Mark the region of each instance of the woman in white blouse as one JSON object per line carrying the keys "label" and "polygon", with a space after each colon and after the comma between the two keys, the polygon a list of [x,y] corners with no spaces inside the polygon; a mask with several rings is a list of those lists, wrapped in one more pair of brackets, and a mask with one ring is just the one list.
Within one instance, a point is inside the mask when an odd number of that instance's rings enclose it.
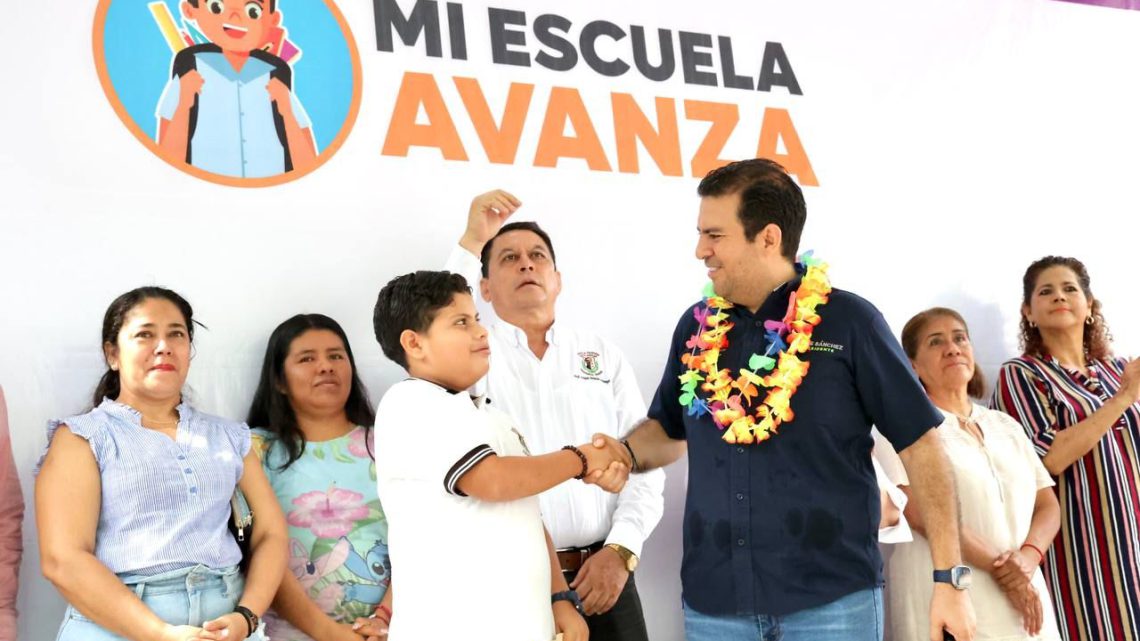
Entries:
{"label": "woman in white blouse", "polygon": [[[985,386],[975,364],[967,326],[957,311],[934,307],[911,318],[902,332],[901,343],[931,400],[947,417],[938,431],[953,467],[960,502],[962,554],[972,571],[973,585],[968,589],[977,617],[977,639],[1009,641],[1031,639],[1059,640],[1055,613],[1039,568],[1044,552],[1059,528],[1059,504],[1051,488],[1055,485],[1035,454],[1020,425],[1004,413],[984,408],[970,400],[981,397]],[[929,637],[929,602],[933,588],[931,559],[923,527],[922,506],[911,498],[904,513],[915,534],[913,542],[895,545],[888,573],[891,620],[887,622],[894,639],[923,639]]]}

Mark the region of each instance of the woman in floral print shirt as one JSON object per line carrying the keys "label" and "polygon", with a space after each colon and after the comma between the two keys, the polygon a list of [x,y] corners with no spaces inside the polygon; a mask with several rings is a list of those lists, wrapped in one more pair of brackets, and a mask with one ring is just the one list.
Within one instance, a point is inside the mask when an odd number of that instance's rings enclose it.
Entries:
{"label": "woman in floral print shirt", "polygon": [[290,565],[270,611],[266,614],[267,634],[276,641],[344,640],[361,641],[372,628],[353,629],[353,623],[379,610],[381,622],[390,614],[390,597],[385,599],[392,575],[387,550],[387,524],[376,493],[376,474],[370,435],[374,417],[365,388],[356,373],[354,359],[343,329],[332,319],[319,314],[295,315],[276,328],[268,342],[260,380],[247,422],[256,427],[254,441],[289,525]]}

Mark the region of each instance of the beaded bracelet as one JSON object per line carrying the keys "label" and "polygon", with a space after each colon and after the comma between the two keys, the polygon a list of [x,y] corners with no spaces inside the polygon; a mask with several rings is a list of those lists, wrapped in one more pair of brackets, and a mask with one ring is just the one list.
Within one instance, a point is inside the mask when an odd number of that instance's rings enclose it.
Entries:
{"label": "beaded bracelet", "polygon": [[580,474],[572,478],[577,480],[581,480],[585,478],[588,470],[588,462],[586,457],[582,451],[578,447],[571,445],[567,445],[560,448],[563,450],[568,450],[573,452],[579,457],[582,466]]}

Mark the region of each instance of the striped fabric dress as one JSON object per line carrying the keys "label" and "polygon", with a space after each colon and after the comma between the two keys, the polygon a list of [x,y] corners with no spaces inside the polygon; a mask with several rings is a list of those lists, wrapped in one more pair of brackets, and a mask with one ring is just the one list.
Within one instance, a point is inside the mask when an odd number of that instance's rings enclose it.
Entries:
{"label": "striped fabric dress", "polygon": [[[1091,451],[1071,465],[1057,480],[1056,488],[1061,506],[1061,528],[1046,557],[1044,571],[1057,610],[1061,632],[1065,641],[1140,641],[1140,528],[1138,524],[1140,504],[1140,404],[1133,404]],[[1047,454],[1057,432],[1085,420],[1120,389],[1124,361],[1119,359],[1093,360],[1088,365],[1089,376],[1065,368],[1055,359],[1024,355],[1003,364],[990,406],[1011,415],[1022,424],[1040,456]]]}

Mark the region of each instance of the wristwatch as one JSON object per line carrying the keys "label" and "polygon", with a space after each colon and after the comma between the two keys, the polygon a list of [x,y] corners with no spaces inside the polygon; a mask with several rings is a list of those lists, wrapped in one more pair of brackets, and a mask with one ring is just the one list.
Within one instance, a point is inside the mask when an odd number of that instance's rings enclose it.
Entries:
{"label": "wristwatch", "polygon": [[639,563],[639,558],[633,552],[617,543],[610,543],[605,546],[606,547],[613,550],[620,556],[623,561],[628,572],[633,573],[636,569]]}
{"label": "wristwatch", "polygon": [[971,570],[968,566],[958,565],[946,570],[934,570],[933,575],[934,582],[948,583],[957,590],[965,590],[970,587],[972,580],[972,575]]}
{"label": "wristwatch", "polygon": [[582,606],[581,599],[575,590],[571,589],[552,594],[551,599],[551,603],[553,604],[559,601],[569,601],[573,606],[581,615],[585,616]]}

